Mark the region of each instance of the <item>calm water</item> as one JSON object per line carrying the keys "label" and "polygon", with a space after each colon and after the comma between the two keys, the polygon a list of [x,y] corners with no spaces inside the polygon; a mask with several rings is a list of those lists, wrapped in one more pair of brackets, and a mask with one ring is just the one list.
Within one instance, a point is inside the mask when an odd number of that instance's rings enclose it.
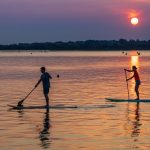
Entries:
{"label": "calm water", "polygon": [[[113,150],[150,149],[150,116],[150,103],[140,103],[139,105],[135,103],[113,103],[105,101],[105,97],[127,98],[127,89],[125,79],[124,68],[130,68],[130,66],[134,64],[138,66],[142,83],[140,88],[141,98],[150,98],[149,90],[150,92],[150,52],[141,52],[140,58],[135,57],[132,59],[128,56],[123,55],[121,52],[47,52],[17,52],[13,53],[9,52],[0,52],[0,135],[0,150],[28,150],[33,149],[40,150],[44,149],[59,150]],[[63,104],[64,105],[73,105],[84,106],[84,108],[70,109],[52,109],[48,112],[45,110],[30,110],[10,111],[7,104],[17,104],[17,102],[26,96],[34,86],[40,76],[39,68],[42,66],[46,66],[48,71],[53,76],[52,85],[50,96],[50,101],[51,105]],[[24,105],[46,105],[42,94],[42,86],[40,85],[24,103]],[[135,98],[133,87],[134,87],[134,80],[129,83],[130,89],[130,97]],[[101,108],[88,107],[90,106],[100,106],[103,105],[112,105],[115,107]],[[56,78],[57,74],[59,74],[61,78]]]}

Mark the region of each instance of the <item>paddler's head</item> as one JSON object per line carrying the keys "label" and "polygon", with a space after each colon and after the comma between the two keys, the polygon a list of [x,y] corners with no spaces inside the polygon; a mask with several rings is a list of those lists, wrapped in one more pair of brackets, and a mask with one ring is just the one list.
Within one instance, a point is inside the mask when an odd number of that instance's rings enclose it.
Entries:
{"label": "paddler's head", "polygon": [[137,70],[137,67],[136,66],[132,66],[132,70],[135,71]]}
{"label": "paddler's head", "polygon": [[44,68],[46,67],[41,67],[41,73],[44,73],[46,69]]}

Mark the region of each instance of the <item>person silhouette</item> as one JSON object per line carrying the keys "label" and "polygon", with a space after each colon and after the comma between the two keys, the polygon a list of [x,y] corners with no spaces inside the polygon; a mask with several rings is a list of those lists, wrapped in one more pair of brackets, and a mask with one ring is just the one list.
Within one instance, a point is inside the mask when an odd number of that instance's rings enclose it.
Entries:
{"label": "person silhouette", "polygon": [[49,107],[49,95],[48,97],[50,87],[51,87],[50,83],[50,79],[52,79],[51,75],[47,72],[46,73],[46,68],[45,67],[41,67],[41,69],[40,69],[42,74],[41,75],[40,79],[39,80],[35,86],[35,88],[39,85],[42,80],[43,86],[43,93],[45,97],[46,103],[46,107]]}
{"label": "person silhouette", "polygon": [[137,67],[136,66],[132,66],[132,70],[123,69],[126,71],[135,73],[133,75],[133,76],[125,80],[127,81],[132,80],[130,79],[135,78],[135,90],[137,97],[135,100],[139,100],[140,99],[139,96],[139,86],[141,83],[138,72],[137,71]]}

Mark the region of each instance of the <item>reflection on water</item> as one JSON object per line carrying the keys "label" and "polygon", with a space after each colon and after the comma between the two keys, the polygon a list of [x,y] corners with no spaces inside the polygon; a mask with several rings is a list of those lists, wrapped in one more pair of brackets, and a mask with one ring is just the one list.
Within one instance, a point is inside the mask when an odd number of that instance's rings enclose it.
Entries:
{"label": "reflection on water", "polygon": [[139,127],[141,126],[140,121],[139,106],[140,103],[138,103],[136,104],[135,113],[135,118],[133,122],[133,129],[132,136],[135,137],[139,136],[140,134],[140,128]]}
{"label": "reflection on water", "polygon": [[128,109],[127,113],[128,111],[127,118],[129,127],[131,124],[131,136],[134,137],[138,136],[140,133],[140,128],[139,130],[140,122],[139,124],[140,120],[139,107],[139,103],[134,104],[136,105],[128,103]]}
{"label": "reflection on water", "polygon": [[43,120],[43,128],[40,132],[39,134],[39,138],[41,142],[41,146],[44,148],[49,148],[50,144],[50,135],[49,131],[50,125],[49,113],[49,109],[46,109],[45,116],[45,118]]}
{"label": "reflection on water", "polygon": [[132,69],[132,66],[137,66],[135,67],[139,68],[139,56],[140,58],[139,52],[135,51],[131,51],[130,54],[130,59],[131,57],[130,62],[130,66]]}
{"label": "reflection on water", "polygon": [[[0,122],[0,149],[5,150],[20,150],[20,147],[25,150],[34,149],[39,150],[43,149],[62,150],[78,150],[82,149],[91,150],[119,150],[142,149],[149,149],[150,146],[149,141],[150,130],[149,129],[150,120],[149,103],[112,103],[105,100],[106,97],[125,98],[127,97],[127,89],[125,81],[124,68],[130,68],[130,60],[120,52],[89,52],[75,52],[47,53],[33,52],[32,56],[27,52],[22,53],[5,55],[0,56],[0,90],[0,117],[1,115]],[[91,106],[108,105],[115,105],[115,107],[104,108],[72,109],[30,110],[8,111],[7,104],[17,104],[33,87],[39,78],[40,75],[39,68],[44,65],[48,68],[47,69],[53,76],[51,93],[50,94],[50,104],[55,105],[59,104],[66,105]],[[142,61],[140,61],[141,80],[142,78],[141,95],[142,99],[150,97],[149,93],[150,89],[149,83],[150,79],[150,52],[142,53]],[[42,91],[42,86],[39,86],[26,100],[24,103],[25,106],[38,105],[45,105],[45,102]],[[135,60],[137,59],[134,59],[134,63],[140,62]],[[57,78],[57,74],[60,74],[60,78]],[[130,86],[135,84],[131,82]]]}
{"label": "reflection on water", "polygon": [[[43,117],[43,121],[42,119],[40,123],[39,121],[39,124],[36,125],[37,128],[38,126],[37,131],[39,131],[39,139],[41,142],[40,146],[41,144],[41,148],[42,147],[45,149],[49,148],[51,143],[50,137],[50,133],[49,130],[51,126],[50,122],[50,118],[49,117],[50,113],[49,109],[45,109],[45,112],[43,112],[44,116]],[[18,114],[18,118],[24,120],[24,119],[31,124],[34,124],[34,121],[31,120],[30,116],[27,115],[24,110],[17,110]],[[12,113],[10,112],[14,110],[10,109],[9,113]],[[40,126],[41,122],[43,124]]]}
{"label": "reflection on water", "polygon": [[133,147],[134,148],[139,148],[138,146],[139,138],[141,131],[142,125],[140,121],[140,103],[134,103],[136,104],[130,103],[128,103],[127,106],[127,116],[126,114],[127,119],[127,123],[125,125],[125,130],[128,131],[126,132],[130,134],[133,139],[134,142]]}
{"label": "reflection on water", "polygon": [[139,68],[139,56],[131,56],[131,65],[130,65],[132,69],[132,66],[137,66],[135,67]]}

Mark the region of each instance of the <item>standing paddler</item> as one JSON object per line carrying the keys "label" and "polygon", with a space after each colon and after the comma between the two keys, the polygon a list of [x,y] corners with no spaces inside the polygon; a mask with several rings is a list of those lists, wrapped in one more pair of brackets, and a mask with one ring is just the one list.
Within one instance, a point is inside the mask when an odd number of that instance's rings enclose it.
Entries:
{"label": "standing paddler", "polygon": [[133,77],[135,80],[135,90],[137,97],[135,100],[139,100],[140,99],[139,94],[139,86],[141,83],[138,72],[137,71],[137,67],[136,66],[132,66],[132,70],[130,70],[124,69],[124,70],[129,72],[133,72],[133,76],[125,80],[127,81],[131,80]]}
{"label": "standing paddler", "polygon": [[46,103],[46,107],[50,108],[49,107],[49,95],[48,97],[50,86],[51,88],[50,83],[50,79],[52,79],[51,75],[47,72],[46,73],[46,68],[45,67],[41,67],[41,73],[42,73],[40,78],[36,85],[35,84],[35,88],[39,85],[42,80],[43,86],[43,93],[45,97]]}

